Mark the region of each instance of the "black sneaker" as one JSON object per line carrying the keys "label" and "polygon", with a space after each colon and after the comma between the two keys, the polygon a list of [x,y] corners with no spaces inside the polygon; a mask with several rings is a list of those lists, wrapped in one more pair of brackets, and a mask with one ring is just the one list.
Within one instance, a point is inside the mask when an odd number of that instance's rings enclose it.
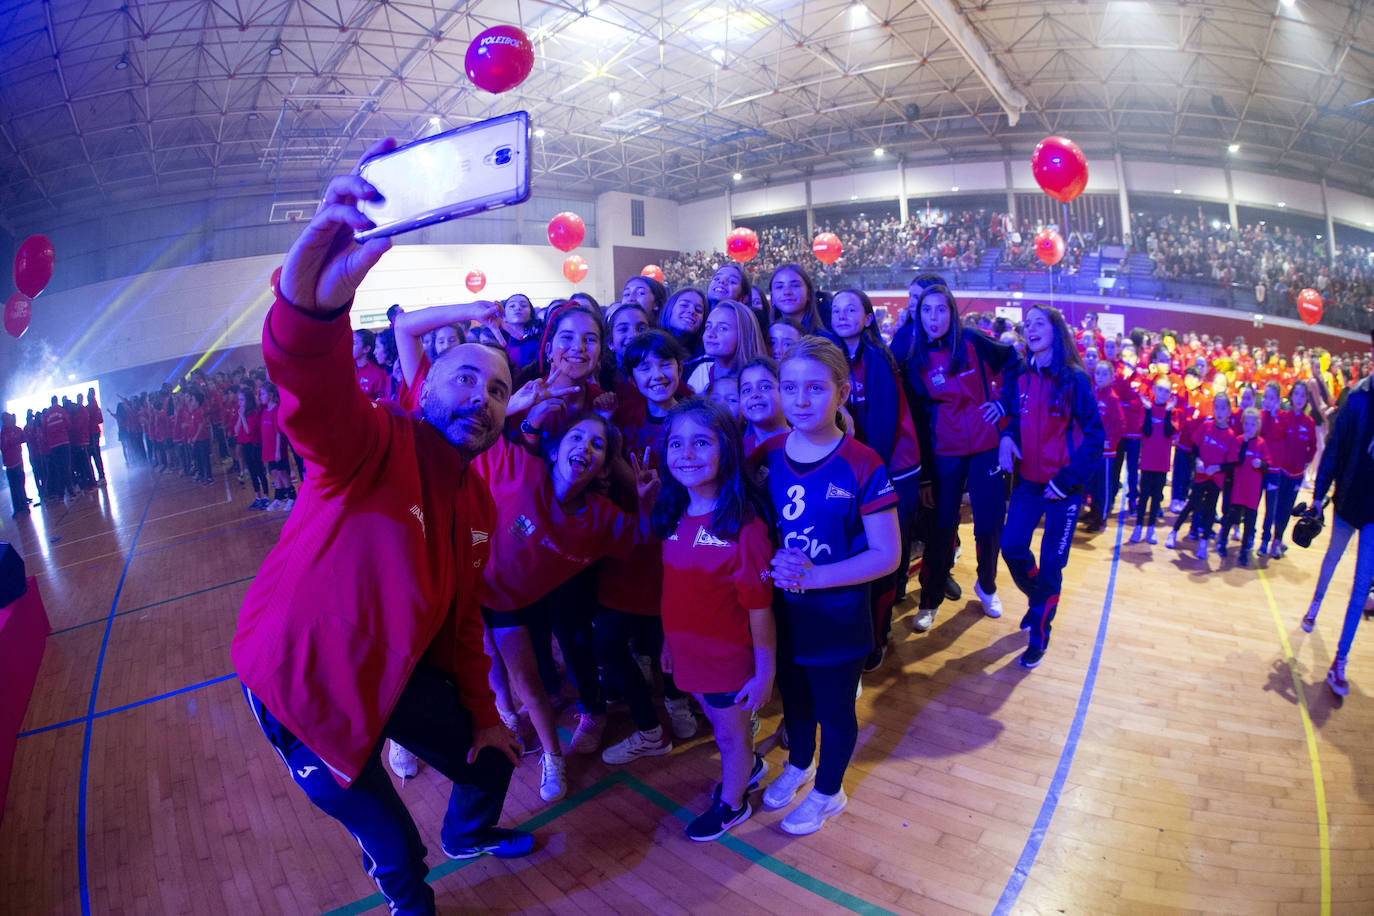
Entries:
{"label": "black sneaker", "polygon": [[1023,617],[1018,628],[1022,631],[1030,631],[1032,624],[1032,619],[1029,610]]}
{"label": "black sneaker", "polygon": [[441,840],[441,847],[446,856],[452,859],[468,859],[486,855],[491,855],[498,858],[514,858],[526,856],[534,850],[534,840],[531,833],[503,828],[488,828],[479,834],[459,839],[452,844],[446,840]]}
{"label": "black sneaker", "polygon": [[686,836],[693,841],[704,842],[715,840],[727,832],[732,827],[748,819],[753,811],[747,801],[738,809],[732,809],[724,803],[717,800],[707,812],[698,817],[685,827]]}
{"label": "black sneaker", "polygon": [[885,657],[887,649],[885,645],[877,646],[867,657],[862,670],[866,673],[877,670],[881,665]]}
{"label": "black sneaker", "polygon": [[962,597],[962,589],[952,576],[948,576],[945,587],[945,596],[947,600],[954,601],[959,601]]}
{"label": "black sneaker", "polygon": [[[762,756],[755,754],[755,763],[751,771],[745,792],[746,800],[748,795],[758,790],[763,779],[767,775],[769,766]],[[718,782],[713,786],[712,799],[713,803],[720,803],[723,787],[722,783]]]}
{"label": "black sneaker", "polygon": [[1044,650],[1030,646],[1018,659],[1018,663],[1023,667],[1030,669],[1037,667],[1040,663],[1044,655]]}
{"label": "black sneaker", "polygon": [[1238,566],[1243,567],[1248,567],[1250,564],[1250,552],[1246,550],[1241,550],[1238,556],[1237,561]]}

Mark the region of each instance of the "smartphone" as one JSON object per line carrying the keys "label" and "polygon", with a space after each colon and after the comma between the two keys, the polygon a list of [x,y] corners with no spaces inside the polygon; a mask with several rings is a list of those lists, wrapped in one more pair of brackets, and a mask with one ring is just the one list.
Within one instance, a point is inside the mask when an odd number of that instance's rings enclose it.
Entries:
{"label": "smartphone", "polygon": [[518,111],[420,139],[368,160],[361,166],[360,175],[381,193],[381,201],[359,201],[359,210],[375,224],[375,228],[355,233],[357,242],[402,233],[492,209],[524,202],[530,195],[529,114]]}

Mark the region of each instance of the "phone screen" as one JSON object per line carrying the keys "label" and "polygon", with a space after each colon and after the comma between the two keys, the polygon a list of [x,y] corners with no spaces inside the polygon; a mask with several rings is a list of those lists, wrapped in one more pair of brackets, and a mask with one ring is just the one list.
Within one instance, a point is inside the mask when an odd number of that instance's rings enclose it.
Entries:
{"label": "phone screen", "polygon": [[382,201],[359,201],[359,210],[375,223],[376,228],[354,234],[359,242],[375,237],[392,235],[526,200],[530,194],[529,113],[521,111],[458,128],[413,142],[364,162],[359,173],[383,195]]}

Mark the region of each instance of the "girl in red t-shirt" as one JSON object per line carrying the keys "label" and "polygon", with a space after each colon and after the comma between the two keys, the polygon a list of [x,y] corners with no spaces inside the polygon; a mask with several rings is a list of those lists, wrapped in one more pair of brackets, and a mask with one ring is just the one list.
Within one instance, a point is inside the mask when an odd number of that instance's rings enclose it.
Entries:
{"label": "girl in red t-shirt", "polygon": [[667,420],[663,462],[667,473],[652,518],[653,533],[662,540],[663,584],[662,610],[665,640],[660,662],[682,689],[693,691],[711,723],[721,755],[722,779],[714,794],[712,807],[685,827],[687,836],[696,841],[711,841],[750,816],[747,792],[763,778],[767,765],[754,754],[750,717],[770,699],[776,667],[776,643],[770,565],[773,554],[768,528],[743,472],[744,458],[738,427],[720,406],[692,398],[672,409]]}
{"label": "girl in red t-shirt", "polygon": [[[558,800],[566,791],[564,761],[552,707],[540,676],[533,640],[555,631],[580,694],[581,714],[569,748],[577,753],[597,750],[605,716],[590,639],[583,641],[575,617],[585,609],[567,607],[560,590],[605,555],[628,557],[640,538],[637,516],[624,513],[595,489],[605,481],[619,448],[615,428],[600,415],[588,411],[573,417],[562,436],[544,440],[541,429],[558,411],[556,398],[536,403],[520,427],[546,447],[542,457],[504,437],[475,459],[472,466],[490,486],[498,514],[495,530],[490,532],[492,560],[483,572],[486,588],[482,611],[487,626],[486,649],[492,660],[491,683],[502,718],[513,727],[517,701],[524,704],[543,747],[540,795],[546,801]],[[652,471],[635,478],[641,506],[652,497]]]}
{"label": "girl in red t-shirt", "polygon": [[235,434],[243,456],[244,465],[251,478],[255,496],[254,502],[248,507],[253,510],[267,509],[268,503],[268,482],[262,459],[262,428],[258,400],[252,388],[246,384],[238,390],[239,412]]}

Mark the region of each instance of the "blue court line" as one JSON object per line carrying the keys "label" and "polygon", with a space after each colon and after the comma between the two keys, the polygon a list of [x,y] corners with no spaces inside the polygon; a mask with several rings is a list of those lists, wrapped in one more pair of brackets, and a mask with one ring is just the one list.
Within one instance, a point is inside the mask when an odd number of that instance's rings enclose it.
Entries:
{"label": "blue court line", "polygon": [[137,529],[130,544],[128,554],[111,605],[96,665],[85,722],[79,786],[77,836],[78,877],[82,915],[87,916],[91,914],[87,870],[86,819],[92,728],[95,715],[99,684],[116,610],[135,551],[137,541],[145,523],[160,482],[160,477],[155,479]]}
{"label": "blue court line", "polygon": [[993,912],[993,916],[1007,916],[1015,905],[1044,841],[1074,759],[1095,684],[1106,637],[1118,571],[1123,537],[1128,512],[1123,508],[1118,518],[1118,527],[1110,574],[1093,651],[1072,723],[1053,778],[1026,843]]}
{"label": "blue court line", "polygon": [[146,705],[181,694],[197,690],[236,678],[237,674],[232,673],[127,704],[96,713],[92,716],[84,716],[32,729],[19,733],[15,738],[22,738],[109,716],[113,714]]}
{"label": "blue court line", "polygon": [[[248,576],[217,585],[200,589],[114,614],[116,618],[139,612],[194,596],[252,580],[256,576]],[[87,621],[59,629],[50,631],[49,636],[50,637],[102,622],[103,618]]]}

